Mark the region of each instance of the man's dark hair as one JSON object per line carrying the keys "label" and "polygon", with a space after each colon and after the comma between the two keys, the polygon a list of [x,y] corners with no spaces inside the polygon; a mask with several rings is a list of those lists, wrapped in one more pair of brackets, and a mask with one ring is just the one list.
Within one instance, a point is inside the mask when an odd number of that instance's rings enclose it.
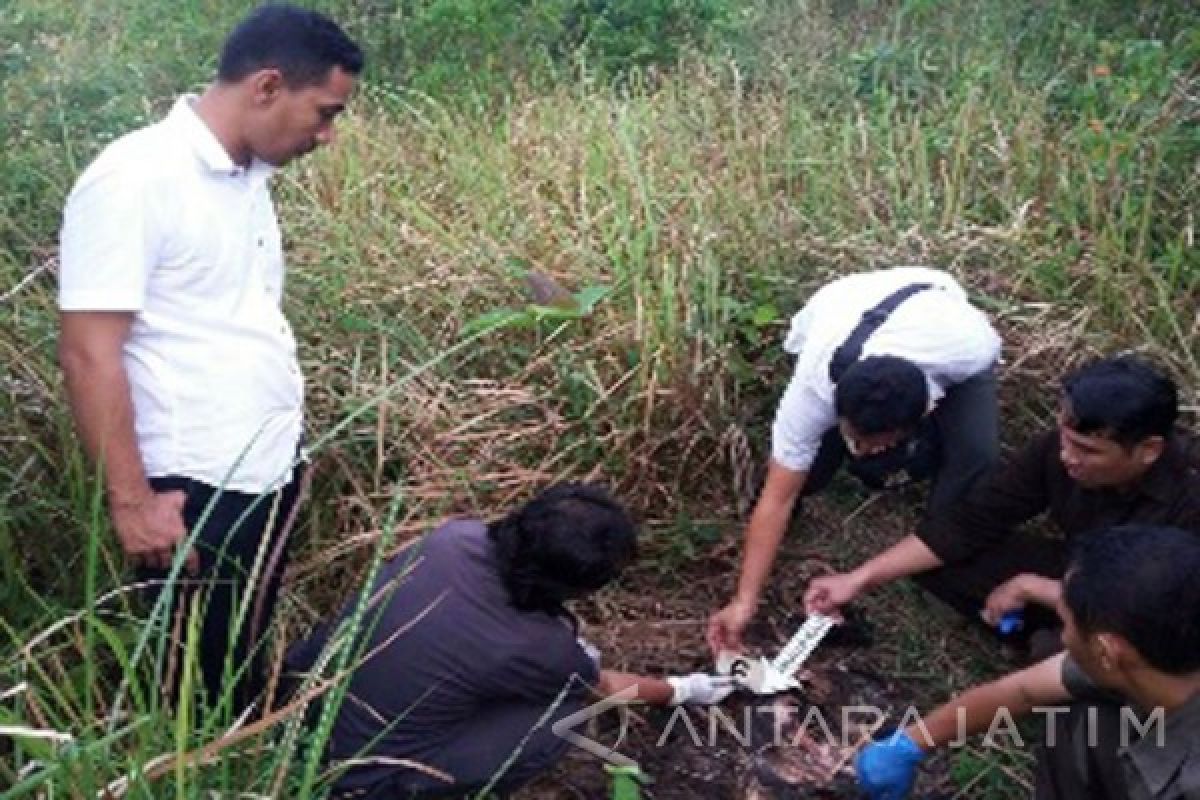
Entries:
{"label": "man's dark hair", "polygon": [[1167,436],[1174,426],[1178,411],[1178,391],[1172,380],[1147,362],[1127,355],[1101,359],[1087,365],[1067,376],[1063,382],[1063,393],[1068,405],[1067,426],[1083,435],[1103,435],[1128,448],[1152,436]]}
{"label": "man's dark hair", "polygon": [[904,359],[893,356],[870,356],[849,366],[837,382],[835,390],[835,408],[837,416],[846,419],[858,433],[877,434],[911,430],[916,426],[927,411],[929,395],[925,378],[919,367]]}
{"label": "man's dark hair", "polygon": [[1200,535],[1172,527],[1135,524],[1111,527],[1079,538],[1065,580],[1064,599],[1082,633],[1116,633],[1128,640],[1149,666],[1172,675],[1186,675],[1200,670],[1200,552]]}
{"label": "man's dark hair", "polygon": [[564,601],[601,588],[614,579],[636,554],[636,529],[628,513],[601,487],[578,483],[558,484],[542,492],[525,505],[488,527],[488,535],[495,544],[502,579],[516,608],[525,611],[539,610],[562,614]]}
{"label": "man's dark hair", "polygon": [[271,68],[279,69],[286,85],[293,90],[323,83],[334,66],[354,75],[361,73],[364,62],[363,52],[332,19],[318,12],[282,3],[269,3],[256,9],[235,28],[225,41],[218,65],[217,77],[220,82],[231,83],[239,81],[257,70]]}

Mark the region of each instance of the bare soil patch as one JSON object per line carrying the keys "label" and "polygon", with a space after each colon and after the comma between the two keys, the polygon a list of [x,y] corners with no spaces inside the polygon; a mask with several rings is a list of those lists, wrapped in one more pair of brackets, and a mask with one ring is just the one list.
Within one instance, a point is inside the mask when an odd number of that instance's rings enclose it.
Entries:
{"label": "bare soil patch", "polygon": [[[856,707],[880,708],[890,715],[883,727],[894,726],[911,703],[922,709],[990,673],[997,674],[1013,666],[1013,658],[971,625],[926,599],[914,588],[900,585],[863,599],[850,613],[846,625],[832,631],[801,672],[802,690],[771,698],[738,693],[721,705],[720,716],[705,709],[636,708],[622,734],[618,713],[609,711],[586,730],[590,737],[633,759],[650,780],[642,789],[643,797],[670,800],[698,797],[761,800],[859,797],[852,772],[853,753],[874,718],[866,712],[844,711]],[[698,557],[665,568],[662,563],[641,566],[624,577],[619,588],[605,592],[580,608],[585,636],[600,647],[606,667],[657,675],[712,669],[712,660],[703,639],[706,616],[724,602],[736,576],[741,533],[731,529],[720,544]],[[853,494],[813,503],[795,520],[760,611],[745,636],[749,652],[774,656],[804,619],[799,596],[812,575],[848,566],[910,529],[913,519],[908,497],[869,497]],[[519,793],[521,798],[609,798],[609,779],[597,757],[572,749],[556,769]],[[932,758],[922,772],[919,796],[974,796],[953,791],[949,757]]]}

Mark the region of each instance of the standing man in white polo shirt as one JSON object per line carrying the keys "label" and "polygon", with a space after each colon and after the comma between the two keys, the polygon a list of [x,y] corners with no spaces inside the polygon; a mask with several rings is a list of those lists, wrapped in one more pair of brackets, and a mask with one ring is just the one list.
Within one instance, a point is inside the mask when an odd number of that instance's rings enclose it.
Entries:
{"label": "standing man in white polo shirt", "polygon": [[[334,139],[333,122],[350,98],[363,64],[362,52],[333,21],[318,13],[283,4],[262,6],[241,22],[224,43],[215,82],[199,96],[182,96],[164,120],[115,140],[82,174],[67,201],[61,238],[60,353],[70,404],[83,445],[102,470],[111,519],[123,550],[145,578],[163,578],[179,544],[199,521],[204,523],[186,565],[202,586],[200,661],[209,706],[228,699],[239,709],[251,701],[261,686],[257,642],[250,641],[252,629],[262,632],[270,618],[282,564],[264,578],[263,567],[295,504],[301,467],[298,456],[303,427],[303,388],[292,331],[281,310],[284,266],[281,238],[268,186],[272,170]],[[242,604],[263,618],[238,617]]]}
{"label": "standing man in white polo shirt", "polygon": [[821,288],[794,318],[784,348],[797,356],[795,371],[776,412],[766,480],[747,527],[741,571],[734,599],[709,619],[707,638],[712,650],[741,650],[741,635],[754,613],[780,543],[798,499],[823,489],[844,461],[851,472],[872,488],[887,488],[912,480],[933,479],[927,512],[944,508],[958,498],[997,459],[998,430],[994,365],[999,357],[1000,339],[983,313],[971,306],[962,287],[946,272],[920,267],[903,267],[843,277]]}

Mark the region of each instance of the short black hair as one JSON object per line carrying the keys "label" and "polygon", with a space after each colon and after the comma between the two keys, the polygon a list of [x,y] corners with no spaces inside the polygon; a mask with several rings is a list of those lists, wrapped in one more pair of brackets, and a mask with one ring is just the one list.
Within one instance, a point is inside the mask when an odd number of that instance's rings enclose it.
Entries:
{"label": "short black hair", "polygon": [[562,613],[565,601],[601,588],[617,577],[621,571],[636,555],[636,528],[627,511],[600,486],[578,483],[564,483],[547,488],[522,507],[489,526],[488,533],[496,549],[501,577],[515,607],[521,610]]}
{"label": "short black hair", "polygon": [[901,357],[882,355],[864,358],[849,366],[837,382],[835,390],[835,409],[838,417],[846,419],[860,434],[876,434],[912,430],[928,410],[929,392],[924,374],[915,364]]}
{"label": "short black hair", "polygon": [[1175,383],[1167,376],[1147,362],[1131,355],[1123,355],[1097,360],[1068,375],[1063,382],[1063,394],[1068,406],[1066,424],[1073,430],[1086,435],[1102,435],[1127,447],[1134,445],[1151,436],[1167,436],[1172,430],[1178,414],[1178,392]]}
{"label": "short black hair", "polygon": [[271,68],[279,69],[287,86],[294,89],[321,84],[335,66],[357,76],[363,68],[364,57],[360,48],[332,19],[318,12],[283,3],[268,3],[257,8],[238,24],[225,41],[218,64],[217,79],[223,83],[234,83],[260,69]]}
{"label": "short black hair", "polygon": [[1064,599],[1082,633],[1112,632],[1124,636],[1151,667],[1171,675],[1187,675],[1200,670],[1200,551],[1200,534],[1165,526],[1133,524],[1108,528],[1079,537],[1065,578]]}

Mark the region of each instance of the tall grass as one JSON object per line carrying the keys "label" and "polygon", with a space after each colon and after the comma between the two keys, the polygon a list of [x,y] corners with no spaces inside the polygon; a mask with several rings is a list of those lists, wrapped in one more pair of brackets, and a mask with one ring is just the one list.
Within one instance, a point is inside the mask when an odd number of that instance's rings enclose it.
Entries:
{"label": "tall grass", "polygon": [[[302,343],[311,439],[335,430],[319,451],[276,632],[265,648],[301,633],[392,550],[452,510],[491,514],[555,479],[608,480],[647,522],[661,558],[696,532],[690,520],[715,519],[732,530],[751,497],[767,419],[787,367],[777,346],[784,322],[813,287],[833,274],[907,262],[952,268],[993,312],[1007,337],[1006,397],[1013,420],[1044,412],[1046,381],[1082,354],[1124,345],[1148,349],[1178,377],[1193,415],[1197,405],[1200,274],[1194,244],[1198,35],[1195,14],[1184,5],[931,3],[890,4],[762,2],[749,8],[727,56],[686,55],[674,70],[634,70],[614,84],[577,61],[551,89],[508,91],[493,101],[432,96],[376,78],[363,88],[334,148],[284,172],[277,188],[291,269],[286,305]],[[7,148],[0,160],[4,215],[0,223],[0,533],[2,669],[0,724],[25,731],[1,742],[0,781],[15,796],[111,796],[200,797],[206,789],[300,798],[321,794],[320,742],[328,722],[305,734],[297,708],[230,732],[231,719],[188,725],[189,712],[167,715],[153,692],[154,658],[130,662],[145,618],[130,598],[93,478],[74,438],[53,356],[54,227],[63,196],[79,169],[110,136],[161,113],[173,92],[204,80],[221,34],[247,5],[233,0],[177,5],[93,1],[74,11],[53,0],[27,0],[3,16]],[[527,308],[531,274],[575,294],[589,313],[515,313],[494,329],[471,324],[496,310]],[[122,714],[110,705],[120,682],[136,688]],[[349,656],[329,654],[328,676],[345,670]],[[337,695],[337,682],[307,687]]]}

